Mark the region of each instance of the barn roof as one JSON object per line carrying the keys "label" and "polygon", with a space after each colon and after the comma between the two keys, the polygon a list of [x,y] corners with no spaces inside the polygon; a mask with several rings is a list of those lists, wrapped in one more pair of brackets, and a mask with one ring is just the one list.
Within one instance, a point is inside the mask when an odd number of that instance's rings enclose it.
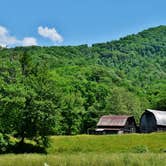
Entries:
{"label": "barn roof", "polygon": [[113,126],[111,127],[115,126],[119,126],[121,127],[125,126],[126,123],[128,119],[129,118],[134,116],[119,115],[104,115],[106,116],[102,116],[97,124],[97,126]]}
{"label": "barn roof", "polygon": [[163,111],[155,110],[148,109],[145,111],[150,112],[155,116],[157,122],[157,126],[158,125],[166,126],[166,111]]}

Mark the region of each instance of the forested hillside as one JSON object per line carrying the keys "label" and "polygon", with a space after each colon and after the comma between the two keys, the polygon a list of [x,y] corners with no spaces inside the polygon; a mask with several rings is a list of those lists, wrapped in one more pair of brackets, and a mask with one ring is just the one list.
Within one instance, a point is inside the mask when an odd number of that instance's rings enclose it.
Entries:
{"label": "forested hillside", "polygon": [[75,46],[60,46],[44,47],[34,46],[30,47],[0,48],[0,132],[11,134],[17,137],[21,137],[23,142],[25,137],[35,139],[39,136],[44,136],[48,134],[73,134],[86,133],[88,128],[93,128],[101,115],[108,114],[130,114],[134,115],[138,123],[141,113],[147,108],[166,110],[166,26],[161,26],[149,29],[134,35],[130,35],[119,40],[105,43],[95,44],[89,47],[87,45]]}

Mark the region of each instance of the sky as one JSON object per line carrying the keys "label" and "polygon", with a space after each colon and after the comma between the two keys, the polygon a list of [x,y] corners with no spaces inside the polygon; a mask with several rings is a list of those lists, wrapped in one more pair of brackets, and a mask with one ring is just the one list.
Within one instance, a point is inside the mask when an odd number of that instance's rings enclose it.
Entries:
{"label": "sky", "polygon": [[111,41],[130,34],[137,33],[145,29],[156,26],[162,25],[166,25],[166,0],[0,0],[0,45],[9,47],[18,46],[41,45],[41,46],[60,45],[77,45],[86,44],[90,45],[96,43]]}

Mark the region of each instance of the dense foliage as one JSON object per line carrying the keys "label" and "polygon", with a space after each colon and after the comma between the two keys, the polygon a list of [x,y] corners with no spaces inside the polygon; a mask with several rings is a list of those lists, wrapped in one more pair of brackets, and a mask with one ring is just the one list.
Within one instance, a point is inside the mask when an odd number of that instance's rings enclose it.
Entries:
{"label": "dense foliage", "polygon": [[7,133],[20,138],[23,142],[25,137],[35,140],[36,142],[45,141],[45,136],[51,134],[71,134],[86,133],[87,129],[95,127],[97,121],[100,116],[106,114],[132,114],[138,120],[142,112],[147,108],[166,110],[166,26],[161,26],[149,29],[134,35],[130,35],[117,41],[95,44],[90,47],[86,45],[76,46],[30,47],[0,48],[0,133]]}

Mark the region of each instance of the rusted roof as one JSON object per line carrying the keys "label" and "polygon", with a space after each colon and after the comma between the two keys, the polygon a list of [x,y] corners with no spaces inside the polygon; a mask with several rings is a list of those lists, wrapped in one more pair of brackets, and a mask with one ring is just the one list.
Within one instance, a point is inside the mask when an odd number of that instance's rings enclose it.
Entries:
{"label": "rusted roof", "polygon": [[162,111],[156,110],[147,109],[146,111],[149,112],[151,112],[155,117],[157,124],[158,125],[166,126],[166,111]]}
{"label": "rusted roof", "polygon": [[97,124],[97,126],[121,126],[121,127],[125,126],[126,123],[128,119],[129,118],[134,116],[119,115],[105,115],[107,116],[102,116]]}

